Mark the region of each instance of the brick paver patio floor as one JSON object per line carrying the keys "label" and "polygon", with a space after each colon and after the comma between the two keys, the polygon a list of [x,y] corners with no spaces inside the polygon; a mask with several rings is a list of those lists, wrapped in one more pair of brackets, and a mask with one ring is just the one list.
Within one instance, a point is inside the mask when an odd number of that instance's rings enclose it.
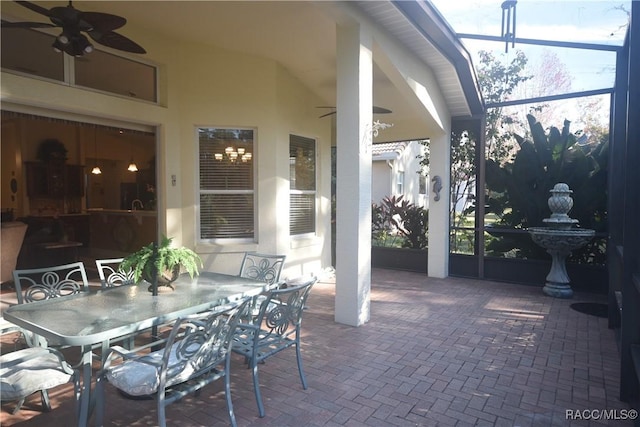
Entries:
{"label": "brick paver patio floor", "polygon": [[[267,417],[259,419],[253,393],[250,371],[244,367],[242,358],[233,356],[232,397],[239,426],[603,426],[631,426],[634,422],[617,420],[567,420],[567,411],[590,410],[580,414],[597,416],[607,409],[608,415],[618,416],[629,407],[618,400],[619,355],[614,332],[607,327],[607,320],[573,310],[570,305],[575,302],[604,302],[605,296],[577,293],[570,301],[544,296],[538,287],[455,278],[435,279],[414,273],[374,269],[372,278],[371,321],[357,328],[334,323],[334,285],[332,280],[321,281],[313,289],[303,323],[303,355],[309,388],[302,390],[296,368],[294,351],[285,351],[259,367]],[[168,426],[202,426],[229,425],[221,381],[206,387],[199,395],[191,395],[167,408]],[[64,386],[51,392],[53,412],[39,413],[39,395],[33,395],[17,415],[11,415],[12,403],[3,403],[0,421],[1,426],[70,426],[74,424],[71,386]],[[135,401],[122,398],[108,387],[106,426],[146,426],[157,424],[154,401]],[[11,346],[5,338],[3,347]]]}

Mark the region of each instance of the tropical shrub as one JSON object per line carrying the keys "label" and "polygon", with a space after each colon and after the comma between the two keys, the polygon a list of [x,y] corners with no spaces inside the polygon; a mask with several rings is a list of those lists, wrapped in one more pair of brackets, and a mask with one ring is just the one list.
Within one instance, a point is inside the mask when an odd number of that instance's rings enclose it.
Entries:
{"label": "tropical shrub", "polygon": [[[606,230],[608,139],[592,145],[579,145],[575,135],[569,131],[570,121],[565,121],[562,131],[552,126],[546,134],[542,125],[531,115],[527,116],[531,131],[531,140],[515,135],[519,149],[513,159],[502,164],[492,160],[486,161],[487,212],[496,214],[498,219],[493,226],[524,230],[529,227],[545,225],[543,220],[551,215],[548,205],[549,192],[557,182],[565,182],[573,191],[573,208],[569,213],[570,217],[578,220],[581,227],[594,229],[598,232]],[[494,232],[487,231],[494,236],[487,245],[487,250],[490,255],[513,253],[520,257],[548,258],[544,251],[532,242],[528,233],[517,234]],[[601,262],[604,255],[602,244],[595,241],[583,251],[585,260]]]}
{"label": "tropical shrub", "polygon": [[380,205],[372,203],[372,241],[374,246],[392,246],[419,249],[423,249],[427,247],[428,243],[427,237],[428,225],[428,211],[425,209],[407,201],[403,200],[403,196],[391,196],[383,199]]}

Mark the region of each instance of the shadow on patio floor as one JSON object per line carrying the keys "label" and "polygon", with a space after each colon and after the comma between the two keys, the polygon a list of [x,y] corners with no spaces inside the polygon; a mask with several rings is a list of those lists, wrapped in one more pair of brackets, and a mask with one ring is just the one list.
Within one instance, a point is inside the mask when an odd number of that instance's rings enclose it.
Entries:
{"label": "shadow on patio floor", "polygon": [[[573,422],[567,419],[567,411],[586,410],[609,410],[615,414],[629,407],[618,400],[619,377],[619,356],[613,331],[608,329],[606,319],[577,312],[569,306],[577,302],[604,302],[605,296],[578,293],[570,300],[556,299],[543,295],[541,288],[458,278],[434,279],[415,273],[375,269],[372,276],[371,321],[358,328],[334,323],[334,284],[331,280],[318,283],[312,291],[303,323],[303,355],[309,388],[303,391],[296,370],[294,351],[281,353],[260,367],[260,376],[267,417],[258,419],[250,372],[239,357],[233,359],[232,396],[238,425],[283,426],[501,426],[632,425],[631,421]],[[168,424],[174,426],[228,425],[222,383],[207,386],[199,396],[192,395],[167,408]],[[14,404],[2,404],[0,425],[49,426],[73,425],[72,389],[69,385],[51,392],[53,412],[39,413],[39,395],[33,395],[16,417],[10,414]],[[156,425],[155,402],[125,400],[108,387],[106,426]],[[3,349],[11,344],[3,341]]]}

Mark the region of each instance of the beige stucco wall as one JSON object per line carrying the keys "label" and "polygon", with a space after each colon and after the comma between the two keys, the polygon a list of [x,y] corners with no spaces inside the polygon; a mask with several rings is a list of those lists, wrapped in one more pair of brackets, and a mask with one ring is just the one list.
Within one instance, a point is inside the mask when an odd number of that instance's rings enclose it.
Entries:
{"label": "beige stucco wall", "polygon": [[[234,273],[239,269],[241,251],[250,250],[287,254],[288,258],[285,276],[312,273],[330,264],[330,226],[328,217],[330,192],[330,123],[318,119],[315,107],[321,102],[284,69],[273,61],[223,50],[210,46],[178,42],[146,33],[134,36],[149,52],[144,59],[160,65],[160,81],[161,105],[146,103],[2,72],[1,95],[4,109],[29,111],[43,115],[50,113],[60,116],[86,117],[87,121],[108,121],[121,124],[134,123],[156,127],[158,151],[159,231],[173,237],[176,243],[195,248],[203,256],[206,269]],[[214,245],[196,244],[196,208],[198,185],[197,166],[198,154],[196,126],[227,126],[250,127],[256,129],[257,242],[243,245]],[[318,139],[318,189],[319,211],[316,238],[301,240],[289,239],[288,202],[288,133],[295,133]],[[176,176],[176,186],[171,185],[172,175]]]}

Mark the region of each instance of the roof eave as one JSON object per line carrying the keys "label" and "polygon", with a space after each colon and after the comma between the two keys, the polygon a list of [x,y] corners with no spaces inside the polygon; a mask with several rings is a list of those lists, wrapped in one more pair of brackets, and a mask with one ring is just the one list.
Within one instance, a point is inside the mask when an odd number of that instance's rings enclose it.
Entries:
{"label": "roof eave", "polygon": [[472,116],[482,115],[484,111],[484,103],[473,64],[470,55],[456,34],[436,8],[428,1],[423,0],[411,1],[395,0],[391,2],[413,25],[422,34],[454,65]]}

